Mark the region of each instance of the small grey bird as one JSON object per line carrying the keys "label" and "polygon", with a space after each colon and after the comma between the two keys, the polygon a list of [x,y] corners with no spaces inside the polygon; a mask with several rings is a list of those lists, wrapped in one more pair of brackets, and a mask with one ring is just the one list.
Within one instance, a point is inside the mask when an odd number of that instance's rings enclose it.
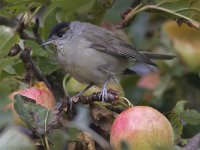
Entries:
{"label": "small grey bird", "polygon": [[101,27],[88,23],[76,21],[71,22],[67,22],[61,23],[55,26],[50,34],[48,40],[41,45],[54,44],[56,45],[57,58],[59,63],[63,68],[67,72],[79,82],[89,84],[84,90],[80,92],[77,96],[81,95],[93,85],[101,86],[102,88],[101,95],[102,101],[107,100],[107,85],[110,80],[118,81],[123,74],[128,72],[132,72],[141,75],[145,73],[156,69],[156,65],[150,59],[160,59],[167,60],[175,57],[170,55],[154,54],[150,53],[140,52],[132,45],[123,40],[118,37],[113,33]]}

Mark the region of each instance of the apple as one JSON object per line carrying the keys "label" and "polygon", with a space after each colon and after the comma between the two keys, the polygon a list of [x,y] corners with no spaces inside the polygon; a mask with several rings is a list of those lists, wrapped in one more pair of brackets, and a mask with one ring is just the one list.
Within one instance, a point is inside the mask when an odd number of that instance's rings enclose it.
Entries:
{"label": "apple", "polygon": [[36,82],[33,87],[22,89],[16,91],[10,94],[9,97],[10,98],[12,102],[6,106],[6,109],[8,109],[12,110],[15,122],[17,123],[15,124],[23,124],[23,122],[18,115],[14,108],[14,96],[17,94],[33,99],[36,103],[41,105],[49,109],[53,109],[56,103],[55,99],[51,91],[49,90],[44,82]]}
{"label": "apple", "polygon": [[41,105],[49,109],[53,109],[53,108],[55,105],[55,99],[52,93],[48,88],[44,82],[37,82],[33,87],[24,89],[21,89],[10,94],[10,96],[9,96],[11,100],[13,100],[15,95],[18,94],[20,94],[21,95],[32,99],[35,100],[36,103]]}
{"label": "apple", "polygon": [[170,123],[165,116],[158,111],[151,107],[147,106],[134,106],[124,111],[120,114],[118,115],[113,124],[111,129],[110,140],[111,146],[112,146],[114,150],[120,150],[122,141],[126,143],[129,146],[130,150],[173,150],[174,148],[174,133],[172,127]]}

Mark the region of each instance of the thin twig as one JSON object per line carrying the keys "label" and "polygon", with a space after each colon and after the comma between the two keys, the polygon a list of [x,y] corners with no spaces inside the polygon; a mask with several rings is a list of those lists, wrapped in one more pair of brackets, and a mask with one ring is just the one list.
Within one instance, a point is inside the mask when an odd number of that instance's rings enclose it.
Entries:
{"label": "thin twig", "polygon": [[23,15],[19,20],[19,22],[16,29],[16,33],[17,31],[21,39],[24,39],[31,40],[35,41],[35,38],[29,34],[24,31],[26,27],[23,21]]}
{"label": "thin twig", "polygon": [[[32,29],[33,31],[33,33],[35,37],[36,42],[40,45],[43,43],[40,35],[38,31],[39,29],[40,23],[38,18],[35,19],[35,24]],[[45,48],[45,47],[44,46],[44,48]]]}
{"label": "thin twig", "polygon": [[47,122],[49,111],[48,109],[46,115],[45,119],[45,123],[43,124],[45,124],[44,129],[45,127],[45,137],[44,135],[46,149],[49,150],[50,150],[50,148],[48,140],[47,126]]}
{"label": "thin twig", "polygon": [[49,83],[45,76],[35,64],[31,58],[30,54],[31,50],[31,48],[27,46],[26,45],[22,53],[21,54],[20,58],[21,58],[25,65],[26,66],[27,72],[30,76],[31,78],[32,76],[32,72],[33,74],[37,79],[39,81],[43,81],[51,91],[53,91],[50,84]]}

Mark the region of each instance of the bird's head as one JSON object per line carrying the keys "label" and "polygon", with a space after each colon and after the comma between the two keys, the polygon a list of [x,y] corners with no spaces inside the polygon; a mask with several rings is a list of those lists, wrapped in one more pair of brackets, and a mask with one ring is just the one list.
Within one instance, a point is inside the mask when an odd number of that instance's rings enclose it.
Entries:
{"label": "bird's head", "polygon": [[67,31],[69,30],[70,26],[70,22],[64,22],[60,23],[54,26],[51,31],[49,35],[48,40],[41,45],[44,46],[45,46],[45,45],[57,43],[57,41],[59,41],[63,39]]}

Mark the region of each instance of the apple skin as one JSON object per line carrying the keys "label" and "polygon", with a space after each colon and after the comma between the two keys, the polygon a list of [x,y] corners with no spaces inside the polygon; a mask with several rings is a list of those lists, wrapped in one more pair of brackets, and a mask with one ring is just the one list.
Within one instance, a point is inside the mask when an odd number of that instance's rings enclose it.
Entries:
{"label": "apple skin", "polygon": [[10,96],[9,96],[11,100],[14,100],[14,96],[17,94],[30,98],[33,100],[35,100],[36,103],[41,105],[49,109],[53,109],[55,105],[56,102],[52,92],[50,91],[44,82],[37,82],[33,87],[24,89],[21,89],[10,94]]}
{"label": "apple skin", "polygon": [[52,92],[50,91],[44,82],[36,82],[33,87],[28,88],[24,89],[20,89],[10,94],[9,97],[12,102],[6,106],[6,109],[8,109],[12,110],[13,116],[16,124],[23,125],[24,125],[24,123],[18,115],[14,108],[14,96],[17,94],[30,98],[33,100],[35,100],[36,104],[39,104],[49,109],[53,109],[56,103],[55,99]]}
{"label": "apple skin", "polygon": [[114,150],[120,150],[121,142],[123,141],[127,143],[130,149],[131,150],[173,150],[174,148],[174,133],[172,127],[170,123],[165,116],[153,108],[148,106],[134,106],[124,111],[120,114],[118,115],[113,124],[111,129],[110,140],[111,146],[112,146]]}

